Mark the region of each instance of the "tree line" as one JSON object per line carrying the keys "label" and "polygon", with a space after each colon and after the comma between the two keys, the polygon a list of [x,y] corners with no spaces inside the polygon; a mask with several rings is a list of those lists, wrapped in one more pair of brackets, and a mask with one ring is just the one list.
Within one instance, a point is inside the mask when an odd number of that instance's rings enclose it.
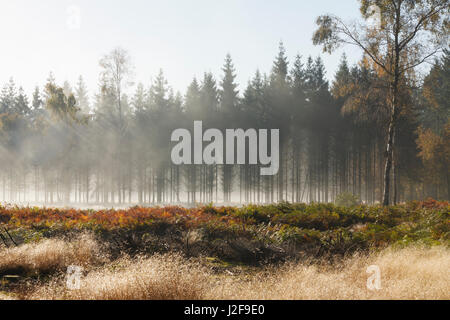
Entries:
{"label": "tree line", "polygon": [[[271,71],[268,75],[257,71],[241,93],[239,92],[232,58],[228,54],[218,80],[212,73],[205,73],[201,79],[193,79],[184,95],[172,89],[161,71],[148,88],[138,83],[132,95],[128,95],[133,69],[129,55],[125,50],[118,48],[102,58],[99,90],[90,98],[82,77],[73,88],[67,81],[59,87],[51,74],[43,90],[37,88],[30,99],[11,79],[0,92],[0,200],[8,202],[103,204],[225,203],[304,202],[332,202],[340,193],[349,192],[359,196],[362,201],[370,203],[382,202],[386,155],[385,151],[390,114],[386,102],[387,88],[382,85],[383,75],[366,56],[358,63],[350,67],[344,55],[332,82],[328,83],[322,57],[304,59],[299,55],[290,63],[281,43]],[[450,162],[449,81],[450,51],[445,51],[421,81],[415,74],[408,75],[409,88],[401,91],[400,99],[402,107],[396,129],[396,143],[398,150],[393,157],[395,176],[390,202],[395,202],[432,197],[442,199],[450,199],[450,179],[448,166]],[[280,129],[280,168],[277,176],[260,176],[260,165],[173,165],[170,160],[170,135],[176,128],[190,128],[195,120],[202,120],[205,128],[231,129],[235,128]]]}

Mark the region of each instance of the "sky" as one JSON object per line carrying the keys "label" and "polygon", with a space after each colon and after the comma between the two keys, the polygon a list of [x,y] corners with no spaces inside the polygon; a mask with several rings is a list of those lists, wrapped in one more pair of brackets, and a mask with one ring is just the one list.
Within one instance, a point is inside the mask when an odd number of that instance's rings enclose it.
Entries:
{"label": "sky", "polygon": [[334,0],[221,0],[77,0],[13,0],[0,0],[0,37],[2,45],[0,64],[0,86],[12,78],[30,94],[36,85],[43,86],[51,70],[55,76],[58,84],[68,81],[74,86],[80,74],[84,77],[91,95],[97,90],[100,68],[98,62],[106,54],[119,45],[130,53],[135,69],[134,82],[149,86],[152,78],[162,69],[171,87],[184,93],[194,76],[201,79],[204,72],[211,72],[220,80],[222,66],[227,53],[231,54],[238,75],[237,80],[241,93],[257,69],[268,73],[277,54],[279,41],[283,41],[290,62],[298,53],[304,57],[322,54],[329,79],[332,79],[341,58],[341,54],[345,51],[351,63],[355,63],[362,54],[352,46],[331,55],[321,53],[320,47],[313,46],[311,39],[314,31],[316,17],[325,13],[333,13],[345,19],[355,19],[359,17],[359,4],[357,0],[338,1]]}

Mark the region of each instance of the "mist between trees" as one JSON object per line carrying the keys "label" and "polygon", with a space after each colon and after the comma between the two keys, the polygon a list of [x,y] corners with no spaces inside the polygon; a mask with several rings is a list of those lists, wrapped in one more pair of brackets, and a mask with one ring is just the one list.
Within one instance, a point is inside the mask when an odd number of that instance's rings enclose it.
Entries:
{"label": "mist between trees", "polygon": [[[5,202],[22,203],[113,205],[178,203],[252,203],[285,201],[300,202],[331,202],[342,192],[349,192],[359,196],[363,202],[376,203],[382,199],[387,127],[389,123],[389,112],[386,101],[387,89],[375,67],[364,58],[357,65],[349,66],[344,56],[331,84],[326,79],[324,66],[320,57],[303,59],[299,56],[289,63],[282,43],[270,74],[256,73],[243,92],[238,92],[232,58],[227,55],[221,76],[204,73],[203,79],[194,79],[183,95],[172,90],[161,71],[148,88],[142,84],[131,87],[133,69],[128,52],[119,48],[102,58],[99,91],[90,99],[82,78],[73,88],[67,82],[60,88],[51,74],[44,89],[37,87],[31,99],[11,81],[2,90],[0,100],[0,199]],[[394,156],[396,175],[393,197],[398,201],[429,197],[449,199],[450,186],[449,167],[449,68],[450,56],[448,50],[435,64],[420,84],[402,92],[401,98],[403,107],[397,129],[396,141],[399,151]],[[204,129],[280,129],[280,157],[278,174],[274,176],[260,176],[261,165],[173,165],[170,153],[174,145],[171,141],[171,133],[177,128],[192,128],[194,121],[202,121]],[[419,81],[410,75],[411,83]],[[131,97],[124,93],[136,91]]]}

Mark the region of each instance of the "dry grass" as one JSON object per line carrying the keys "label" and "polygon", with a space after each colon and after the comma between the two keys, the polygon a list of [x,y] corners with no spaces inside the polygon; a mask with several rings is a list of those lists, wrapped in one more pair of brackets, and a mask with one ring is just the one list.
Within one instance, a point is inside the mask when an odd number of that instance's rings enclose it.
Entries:
{"label": "dry grass", "polygon": [[0,292],[0,301],[16,300],[13,296],[5,294],[5,293]]}
{"label": "dry grass", "polygon": [[175,254],[165,256],[154,256],[150,258],[123,259],[99,270],[90,273],[83,280],[80,290],[66,290],[63,280],[58,280],[40,288],[26,298],[31,299],[50,299],[97,300],[197,300],[205,298],[204,294],[208,282],[207,271],[199,265],[185,260]]}
{"label": "dry grass", "polygon": [[[346,300],[385,299],[450,299],[450,249],[442,247],[437,247],[432,249],[418,248],[409,248],[398,250],[389,249],[373,256],[356,256],[346,261],[338,268],[333,268],[329,266],[309,265],[300,264],[287,266],[281,271],[273,271],[268,275],[260,274],[247,281],[236,281],[231,279],[209,293],[209,298],[218,299],[247,299],[251,300],[274,299],[300,300],[319,299],[342,299]],[[370,275],[366,273],[367,267],[371,265],[378,265],[381,270],[381,291],[371,291],[367,289],[367,280]]]}
{"label": "dry grass", "polygon": [[[150,257],[124,258],[99,265],[101,254],[98,244],[88,236],[83,236],[79,240],[69,243],[59,240],[47,240],[37,244],[0,251],[0,270],[22,269],[34,272],[54,272],[51,280],[38,285],[32,284],[32,290],[19,294],[22,299],[121,300],[234,299],[254,300],[275,299],[301,300],[306,299],[450,299],[450,249],[446,247],[390,249],[369,256],[357,255],[341,262],[339,266],[332,266],[326,263],[310,263],[290,264],[244,275],[215,274],[197,262],[187,260],[178,255],[157,255]],[[66,288],[64,271],[66,267],[73,264],[83,266],[88,272],[82,280],[80,290],[70,290]],[[380,266],[382,290],[377,291],[369,291],[366,286],[368,275],[365,271],[370,264]],[[0,299],[10,296],[3,294]]]}
{"label": "dry grass", "polygon": [[26,244],[19,247],[12,248],[8,248],[0,250],[0,275],[11,274],[27,275],[36,274],[47,274],[63,270],[70,265],[74,264],[87,267],[102,260],[101,251],[97,242],[88,233],[80,236],[78,240],[72,242],[56,239],[50,239],[44,240],[38,243]]}

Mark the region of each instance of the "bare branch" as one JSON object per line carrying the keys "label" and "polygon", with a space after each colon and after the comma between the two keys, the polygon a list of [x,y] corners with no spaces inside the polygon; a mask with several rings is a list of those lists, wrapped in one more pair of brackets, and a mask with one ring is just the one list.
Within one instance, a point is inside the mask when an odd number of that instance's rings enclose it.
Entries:
{"label": "bare branch", "polygon": [[409,70],[413,69],[423,63],[427,61],[426,60],[437,54],[438,52],[443,51],[440,49],[436,49],[415,63],[407,65],[403,68],[401,70],[402,73]]}
{"label": "bare branch", "polygon": [[338,30],[345,35],[350,38],[353,42],[348,42],[343,40],[342,42],[355,45],[362,49],[374,62],[386,72],[391,75],[391,73],[376,55],[376,54],[369,51],[361,42],[357,37],[357,36],[353,34],[349,28],[342,20],[337,17],[333,18],[342,26]]}
{"label": "bare branch", "polygon": [[426,21],[430,19],[435,15],[439,13],[442,10],[449,6],[448,1],[440,6],[438,5],[434,7],[431,8],[428,13],[427,13],[420,18],[411,34],[401,41],[399,45],[399,50],[401,51],[415,38],[417,34],[422,28],[422,27]]}

